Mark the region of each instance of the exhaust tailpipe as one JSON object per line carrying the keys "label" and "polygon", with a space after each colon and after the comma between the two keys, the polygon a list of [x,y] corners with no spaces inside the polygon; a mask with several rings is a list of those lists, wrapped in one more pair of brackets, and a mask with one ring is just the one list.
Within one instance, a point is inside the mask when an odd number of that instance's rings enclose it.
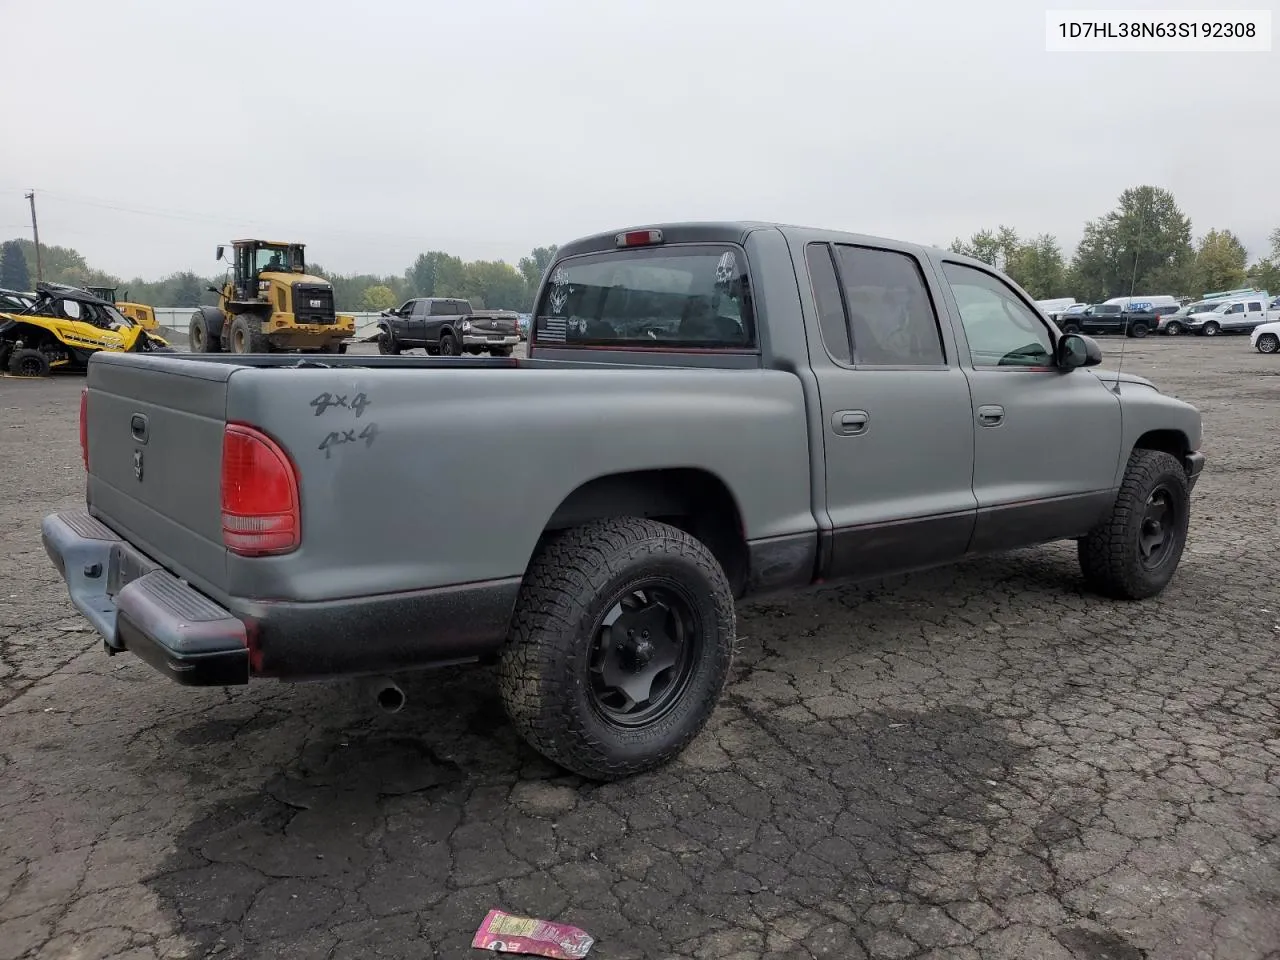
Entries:
{"label": "exhaust tailpipe", "polygon": [[379,708],[385,713],[394,714],[403,709],[407,698],[399,685],[389,678],[377,678],[368,682],[368,687]]}

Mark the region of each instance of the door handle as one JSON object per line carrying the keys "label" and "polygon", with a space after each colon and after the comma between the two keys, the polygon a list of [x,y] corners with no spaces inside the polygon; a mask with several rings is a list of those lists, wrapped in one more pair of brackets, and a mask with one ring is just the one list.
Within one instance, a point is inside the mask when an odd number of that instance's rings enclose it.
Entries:
{"label": "door handle", "polygon": [[832,418],[832,425],[835,432],[840,435],[851,436],[862,434],[867,430],[869,422],[869,413],[859,410],[851,411],[837,411]]}
{"label": "door handle", "polygon": [[1005,414],[1004,408],[998,405],[984,405],[977,408],[978,421],[985,426],[998,426],[1003,422]]}

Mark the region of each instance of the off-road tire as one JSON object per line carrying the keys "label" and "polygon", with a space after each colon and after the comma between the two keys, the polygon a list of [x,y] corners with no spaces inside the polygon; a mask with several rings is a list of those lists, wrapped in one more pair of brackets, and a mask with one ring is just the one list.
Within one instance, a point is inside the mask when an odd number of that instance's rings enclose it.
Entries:
{"label": "off-road tire", "polygon": [[450,333],[445,333],[440,337],[439,344],[439,352],[441,356],[460,356],[460,346],[456,337]]}
{"label": "off-road tire", "polygon": [[1280,335],[1273,333],[1265,333],[1258,336],[1255,346],[1258,352],[1266,354],[1272,354],[1280,352]]}
{"label": "off-road tire", "polygon": [[14,349],[8,360],[8,372],[14,376],[32,378],[46,377],[50,375],[51,369],[50,359],[41,351],[33,348]]}
{"label": "off-road tire", "polygon": [[389,330],[381,330],[377,342],[380,355],[399,355],[401,352],[401,348],[394,336]]}
{"label": "off-road tire", "polygon": [[[541,754],[568,770],[596,781],[613,781],[656,768],[674,759],[703,729],[725,688],[736,649],[736,618],[733,593],[721,567],[705,545],[680,529],[649,519],[619,518],[592,522],[553,536],[544,543],[525,575],[509,634],[499,656],[498,675],[505,709],[518,733]],[[595,626],[620,591],[649,577],[661,577],[680,585],[690,596],[703,627],[686,684],[667,710],[641,726],[627,728],[608,721],[595,706],[589,688],[589,656]]]}
{"label": "off-road tire", "polygon": [[[1091,589],[1112,599],[1141,600],[1160,594],[1173,577],[1185,546],[1190,514],[1190,495],[1186,472],[1176,457],[1161,451],[1137,449],[1130,456],[1115,503],[1108,517],[1078,543],[1078,559],[1085,581]],[[1173,545],[1158,566],[1152,569],[1144,566],[1138,551],[1147,500],[1158,489],[1168,490],[1172,497],[1174,510]]]}
{"label": "off-road tire", "polygon": [[258,354],[270,352],[270,343],[261,331],[261,322],[255,318],[241,313],[232,320],[228,338],[232,353],[247,354]]}
{"label": "off-road tire", "polygon": [[216,353],[221,352],[220,330],[216,337],[213,333],[208,316],[202,311],[196,311],[192,316],[189,326],[189,343],[190,351],[194,353]]}

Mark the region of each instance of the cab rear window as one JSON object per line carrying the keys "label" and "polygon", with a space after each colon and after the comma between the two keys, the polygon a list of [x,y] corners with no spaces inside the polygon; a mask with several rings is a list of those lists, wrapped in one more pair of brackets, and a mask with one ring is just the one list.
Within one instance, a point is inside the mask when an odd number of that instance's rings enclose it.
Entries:
{"label": "cab rear window", "polygon": [[625,250],[567,258],[553,268],[535,311],[532,336],[534,344],[550,347],[587,347],[748,350],[756,347],[756,331],[743,250],[730,244],[703,244],[672,247]]}

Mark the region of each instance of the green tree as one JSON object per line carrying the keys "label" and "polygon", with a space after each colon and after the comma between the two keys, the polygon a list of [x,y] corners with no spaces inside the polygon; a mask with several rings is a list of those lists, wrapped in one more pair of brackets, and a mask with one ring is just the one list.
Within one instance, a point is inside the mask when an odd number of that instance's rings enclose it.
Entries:
{"label": "green tree", "polygon": [[530,290],[530,297],[536,291],[547,268],[553,260],[558,249],[557,244],[544,247],[537,247],[532,250],[530,255],[519,259],[517,266]]}
{"label": "green tree", "polygon": [[1072,266],[1079,293],[1093,301],[1129,293],[1131,289],[1141,293],[1165,293],[1172,283],[1174,291],[1186,284],[1186,274],[1193,262],[1190,220],[1181,212],[1171,192],[1146,185],[1124,190],[1114,210],[1086,225]]}
{"label": "green tree", "polygon": [[1229,230],[1214,230],[1209,231],[1201,240],[1196,252],[1192,274],[1197,293],[1209,292],[1240,287],[1246,282],[1247,251],[1236,235]]}
{"label": "green tree", "polygon": [[1005,267],[1010,277],[1037,299],[1046,299],[1070,295],[1065,262],[1057,240],[1052,235],[1042,234],[1030,242],[1018,244]]}
{"label": "green tree", "polygon": [[980,260],[1003,271],[1009,262],[1016,257],[1020,246],[1018,235],[1013,229],[1002,225],[995,231],[985,229],[974,234],[966,241],[958,239],[952,242],[951,251]]}
{"label": "green tree", "polygon": [[502,261],[475,261],[465,264],[464,295],[477,308],[486,307],[492,309],[523,309],[527,296],[527,285],[524,275],[514,267]]}
{"label": "green tree", "polygon": [[181,272],[172,278],[172,288],[167,301],[164,305],[178,307],[195,307],[201,303],[201,295],[204,285],[201,280],[196,274],[189,272]]}
{"label": "green tree", "polygon": [[11,240],[4,243],[0,251],[0,287],[23,292],[32,290],[31,275],[21,245],[16,241]]}
{"label": "green tree", "polygon": [[1269,237],[1271,247],[1267,256],[1261,257],[1249,268],[1246,281],[1255,286],[1273,293],[1280,293],[1280,226],[1272,231]]}
{"label": "green tree", "polygon": [[360,303],[362,310],[368,312],[377,312],[389,309],[396,306],[396,294],[390,287],[383,284],[377,284],[367,287],[363,292]]}
{"label": "green tree", "polygon": [[440,251],[429,251],[418,256],[413,265],[405,272],[405,282],[410,296],[424,297],[441,296],[459,296],[465,281],[464,265],[461,259]]}

